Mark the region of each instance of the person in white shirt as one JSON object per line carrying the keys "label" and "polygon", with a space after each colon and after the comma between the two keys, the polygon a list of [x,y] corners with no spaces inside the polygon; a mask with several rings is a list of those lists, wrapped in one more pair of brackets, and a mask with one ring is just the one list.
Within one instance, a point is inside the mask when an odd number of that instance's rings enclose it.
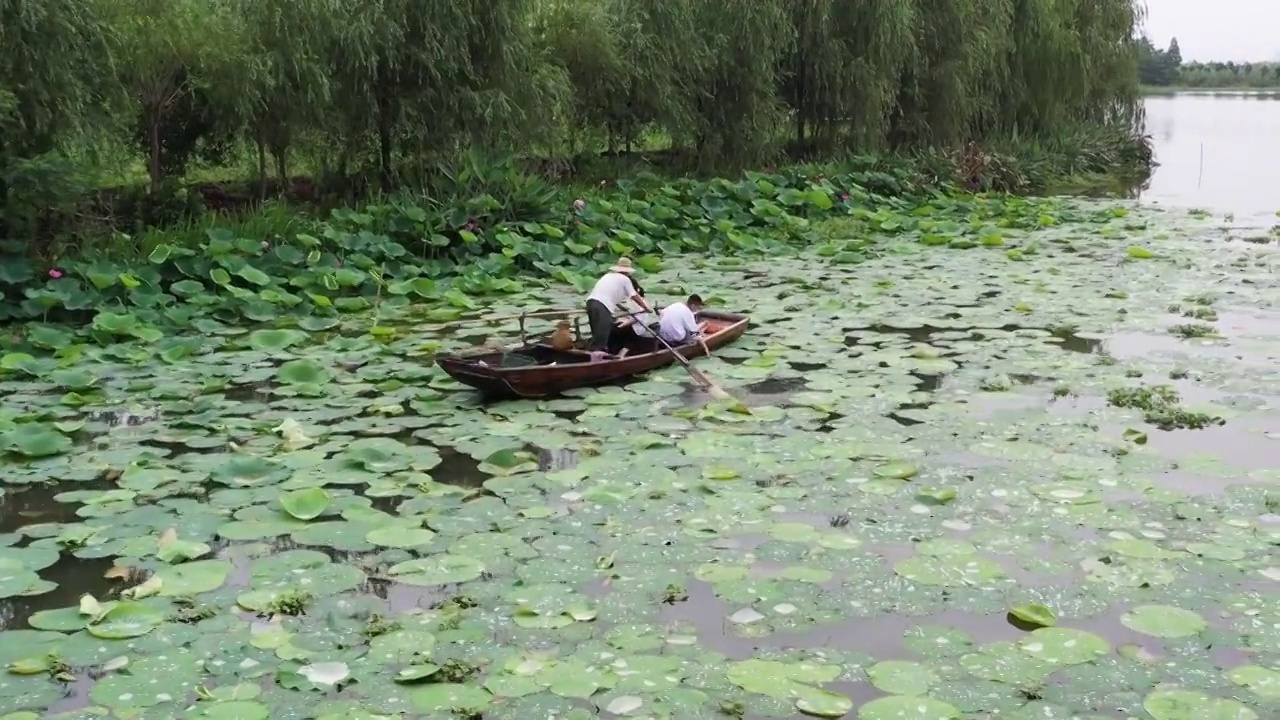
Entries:
{"label": "person in white shirt", "polygon": [[[704,351],[708,350],[702,337],[706,325],[697,321],[696,315],[704,306],[702,298],[696,294],[691,294],[685,302],[677,302],[663,308],[658,314],[657,331],[661,338],[674,347],[696,340],[702,343]],[[646,323],[637,323],[633,326],[636,334],[645,337],[652,337],[651,327]]]}
{"label": "person in white shirt", "polygon": [[604,352],[608,348],[610,335],[614,329],[614,309],[630,301],[637,305],[645,312],[652,312],[651,308],[638,292],[630,277],[634,271],[630,259],[623,257],[609,271],[597,281],[586,302],[586,312],[591,332],[590,350],[594,352]]}

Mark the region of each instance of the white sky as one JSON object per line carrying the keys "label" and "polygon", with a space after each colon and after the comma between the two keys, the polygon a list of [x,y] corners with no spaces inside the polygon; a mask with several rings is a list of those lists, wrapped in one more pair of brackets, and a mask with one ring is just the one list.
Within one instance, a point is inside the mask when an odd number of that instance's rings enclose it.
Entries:
{"label": "white sky", "polygon": [[1172,37],[1177,37],[1184,60],[1205,61],[1280,61],[1280,0],[1145,0],[1147,11],[1145,26],[1146,33],[1158,47],[1164,48]]}

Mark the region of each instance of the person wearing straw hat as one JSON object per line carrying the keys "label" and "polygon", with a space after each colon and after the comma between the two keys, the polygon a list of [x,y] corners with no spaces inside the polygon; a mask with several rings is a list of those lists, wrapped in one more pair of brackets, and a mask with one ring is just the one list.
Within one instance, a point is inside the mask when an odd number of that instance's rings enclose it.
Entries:
{"label": "person wearing straw hat", "polygon": [[630,258],[622,257],[596,283],[586,301],[586,312],[591,332],[590,351],[604,353],[609,345],[610,334],[614,331],[614,309],[629,301],[634,303],[647,313],[653,312],[645,299],[638,292],[631,278],[634,271]]}

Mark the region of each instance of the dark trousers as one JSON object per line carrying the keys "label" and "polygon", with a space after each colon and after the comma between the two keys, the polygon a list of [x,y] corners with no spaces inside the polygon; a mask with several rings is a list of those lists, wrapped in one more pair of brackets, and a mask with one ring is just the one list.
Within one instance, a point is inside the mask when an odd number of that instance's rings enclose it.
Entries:
{"label": "dark trousers", "polygon": [[611,333],[614,329],[614,320],[612,312],[607,306],[595,299],[588,299],[586,303],[586,312],[591,333],[591,338],[589,349],[593,351],[602,351],[607,349]]}
{"label": "dark trousers", "polygon": [[658,341],[653,338],[657,335],[659,324],[655,322],[648,326],[651,335],[643,336],[636,332],[634,323],[620,328],[615,326],[612,330],[607,349],[610,354],[618,355],[624,348],[630,347],[635,352],[650,352]]}

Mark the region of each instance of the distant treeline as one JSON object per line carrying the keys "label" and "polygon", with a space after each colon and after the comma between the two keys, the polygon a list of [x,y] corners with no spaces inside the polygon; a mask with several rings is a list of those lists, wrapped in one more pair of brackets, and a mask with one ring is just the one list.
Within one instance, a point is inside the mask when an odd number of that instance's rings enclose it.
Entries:
{"label": "distant treeline", "polygon": [[1163,87],[1218,88],[1280,88],[1280,63],[1260,62],[1253,63],[1219,62],[1183,62],[1177,39],[1173,38],[1166,49],[1157,48],[1148,38],[1144,37],[1139,41],[1139,74],[1141,85]]}

